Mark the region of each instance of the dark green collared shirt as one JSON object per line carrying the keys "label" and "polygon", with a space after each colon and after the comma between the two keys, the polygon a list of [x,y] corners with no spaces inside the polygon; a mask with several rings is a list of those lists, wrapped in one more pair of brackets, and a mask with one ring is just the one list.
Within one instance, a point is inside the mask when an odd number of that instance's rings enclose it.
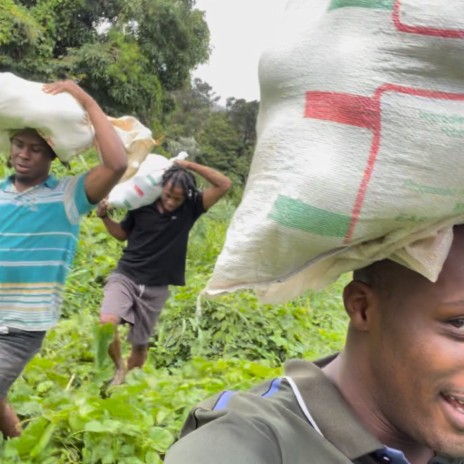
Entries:
{"label": "dark green collared shirt", "polygon": [[[182,430],[182,437],[166,454],[165,464],[344,464],[350,463],[363,464],[388,463],[388,460],[374,458],[375,451],[384,449],[384,445],[367,431],[352,412],[333,384],[317,366],[308,362],[295,360],[286,364],[286,377],[263,384],[248,392],[226,392],[209,399],[191,412]],[[433,460],[431,464],[464,464],[464,459],[447,460],[442,458]]]}

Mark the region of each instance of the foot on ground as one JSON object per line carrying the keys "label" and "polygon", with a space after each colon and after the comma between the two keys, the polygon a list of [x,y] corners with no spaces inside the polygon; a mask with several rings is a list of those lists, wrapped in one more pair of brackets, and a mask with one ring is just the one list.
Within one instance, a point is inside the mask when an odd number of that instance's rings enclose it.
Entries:
{"label": "foot on ground", "polygon": [[126,373],[124,369],[118,369],[115,374],[111,382],[110,381],[109,387],[116,386],[123,384],[125,380],[125,375]]}

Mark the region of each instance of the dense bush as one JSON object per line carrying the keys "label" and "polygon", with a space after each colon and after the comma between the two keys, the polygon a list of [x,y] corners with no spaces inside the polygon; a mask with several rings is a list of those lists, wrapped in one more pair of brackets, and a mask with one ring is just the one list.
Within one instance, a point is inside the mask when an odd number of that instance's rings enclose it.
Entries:
{"label": "dense bush", "polygon": [[[0,444],[0,462],[5,463],[38,463],[42,464],[75,463],[111,463],[128,464],[160,462],[165,451],[174,439],[189,408],[199,400],[225,388],[245,388],[264,379],[280,374],[282,362],[291,357],[303,357],[313,359],[337,350],[343,342],[346,320],[340,301],[342,281],[322,293],[310,293],[290,303],[274,306],[260,304],[251,292],[231,294],[216,300],[197,299],[209,276],[225,237],[225,232],[238,200],[232,197],[222,201],[197,223],[192,232],[188,256],[187,286],[172,289],[151,347],[149,360],[144,368],[130,373],[126,384],[109,390],[105,387],[112,374],[112,365],[106,353],[108,343],[112,336],[111,328],[98,326],[98,314],[105,277],[116,264],[123,245],[108,236],[100,220],[92,215],[83,220],[76,262],[67,282],[62,319],[58,326],[49,332],[41,352],[28,366],[11,390],[10,399],[23,421],[24,431],[23,436]],[[78,160],[73,169],[82,170]]]}

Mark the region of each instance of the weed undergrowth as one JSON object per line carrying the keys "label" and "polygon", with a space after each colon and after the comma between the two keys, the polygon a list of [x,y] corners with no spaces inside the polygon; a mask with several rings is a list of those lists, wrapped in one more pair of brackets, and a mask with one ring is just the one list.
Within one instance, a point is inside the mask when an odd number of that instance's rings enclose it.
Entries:
{"label": "weed undergrowth", "polygon": [[[314,359],[335,352],[343,344],[346,322],[340,299],[344,278],[323,292],[307,294],[291,302],[281,305],[263,305],[251,291],[230,294],[215,300],[197,299],[210,276],[236,203],[226,198],[200,220],[191,233],[187,267],[187,286],[173,288],[151,343],[149,359],[143,369],[130,372],[124,385],[108,388],[107,384],[112,375],[112,366],[107,353],[107,346],[112,337],[112,328],[97,324],[104,280],[116,264],[123,246],[107,234],[101,221],[92,214],[82,222],[78,252],[67,282],[61,321],[47,336],[41,351],[31,362],[11,389],[9,397],[22,421],[24,431],[21,437],[0,443],[0,463],[56,464],[93,463],[113,464],[159,463],[168,447],[175,439],[188,411],[195,403],[225,388],[244,389],[263,380],[280,375],[284,361],[296,357]],[[56,167],[60,175],[66,174],[63,167]],[[73,165],[73,171],[82,169],[78,163]]]}

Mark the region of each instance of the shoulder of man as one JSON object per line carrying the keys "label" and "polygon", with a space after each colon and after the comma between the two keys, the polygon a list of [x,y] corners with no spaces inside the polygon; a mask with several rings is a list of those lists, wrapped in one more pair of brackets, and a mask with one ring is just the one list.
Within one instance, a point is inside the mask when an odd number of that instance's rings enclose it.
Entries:
{"label": "shoulder of man", "polygon": [[96,204],[91,204],[88,199],[85,187],[85,178],[87,173],[83,174],[63,177],[58,180],[57,188],[61,189],[64,193],[64,202],[67,215],[71,223],[78,224],[81,217],[89,212],[96,207]]}
{"label": "shoulder of man", "polygon": [[[199,462],[217,462],[209,459],[210,454],[214,452],[221,455],[221,462],[227,463],[242,462],[252,462],[256,464],[276,464],[302,462],[328,462],[343,464],[351,462],[335,448],[328,445],[326,440],[315,427],[302,410],[292,386],[292,380],[287,377],[279,377],[246,391],[226,391],[212,397],[197,406],[190,414],[181,432],[181,438],[171,449],[167,456],[167,464],[187,464]],[[314,460],[308,461],[308,455]]]}
{"label": "shoulder of man", "polygon": [[294,398],[293,392],[290,387],[283,385],[286,383],[284,377],[278,377],[262,383],[248,390],[226,390],[213,396],[198,404],[190,413],[181,431],[181,436],[185,435],[207,423],[212,421],[232,412],[236,414],[250,417],[253,416],[262,418],[263,422],[272,422],[281,420],[280,414],[276,414],[276,409],[284,408],[288,409],[302,417],[300,413],[298,404]]}
{"label": "shoulder of man", "polygon": [[[190,414],[182,430],[181,439],[172,446],[166,456],[165,463],[170,464],[195,464],[199,462],[210,464],[218,462],[218,455],[221,463],[228,464],[247,462],[258,464],[282,464],[281,457],[283,443],[298,438],[302,439],[302,434],[290,427],[284,426],[287,420],[282,406],[268,402],[265,397],[266,393],[272,390],[273,381],[264,384],[250,391],[225,391],[210,398],[197,406]],[[286,436],[282,440],[282,433]]]}
{"label": "shoulder of man", "polygon": [[10,177],[6,177],[1,179],[0,180],[0,189],[3,190],[11,183],[11,179]]}
{"label": "shoulder of man", "polygon": [[63,190],[70,186],[75,184],[79,179],[85,177],[86,174],[76,175],[69,175],[61,177],[57,177],[51,174],[50,174],[48,178],[44,181],[45,186],[54,189],[58,188]]}
{"label": "shoulder of man", "polygon": [[[228,410],[233,410],[240,414],[257,414],[266,416],[268,411],[272,411],[267,420],[274,420],[274,414],[276,405],[280,404],[292,414],[296,414],[299,418],[307,419],[301,408],[298,388],[295,384],[295,380],[301,386],[308,386],[318,385],[319,389],[324,387],[327,381],[319,367],[323,365],[329,360],[333,359],[334,355],[314,363],[297,359],[287,362],[285,366],[285,375],[261,383],[247,390],[227,390],[213,396],[198,404],[191,412],[182,430],[182,436],[201,426],[203,420],[209,421],[221,416]],[[308,421],[308,425],[313,425]]]}

